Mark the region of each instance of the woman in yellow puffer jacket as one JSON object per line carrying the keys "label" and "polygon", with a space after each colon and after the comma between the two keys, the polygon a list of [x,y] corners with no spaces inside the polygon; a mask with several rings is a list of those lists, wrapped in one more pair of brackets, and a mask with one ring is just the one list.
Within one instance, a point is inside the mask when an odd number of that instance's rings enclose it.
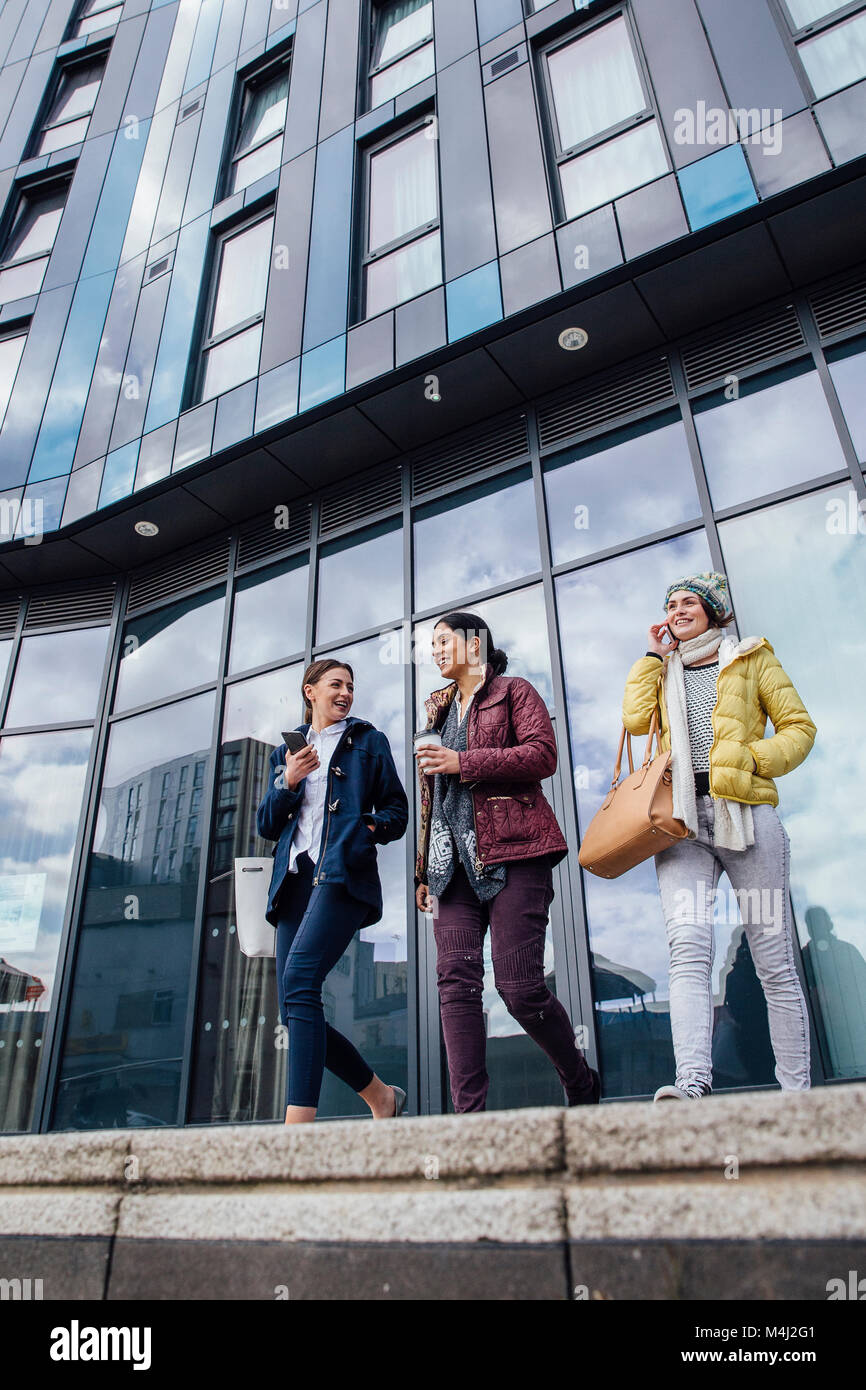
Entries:
{"label": "woman in yellow puffer jacket", "polygon": [[[674,813],[692,833],[654,857],[670,952],[670,1014],[676,1066],[676,1084],[659,1088],[654,1100],[702,1097],[711,1091],[713,916],[718,879],[724,869],[734,889],[756,971],[764,990],[777,1079],[783,1089],[807,1089],[810,1084],[809,1027],[805,1002],[794,963],[789,891],[790,841],[775,810],[779,799],[774,778],[797,767],[811,751],[817,729],[766,638],[728,639],[723,630],[734,620],[727,610],[725,575],[705,573],[676,580],[667,590],[664,622],[649,626],[647,654],[633,665],[627,680],[623,705],[624,726],[634,735],[648,732],[654,710],[658,707],[662,747],[672,752]],[[768,716],[775,732],[764,738]]]}

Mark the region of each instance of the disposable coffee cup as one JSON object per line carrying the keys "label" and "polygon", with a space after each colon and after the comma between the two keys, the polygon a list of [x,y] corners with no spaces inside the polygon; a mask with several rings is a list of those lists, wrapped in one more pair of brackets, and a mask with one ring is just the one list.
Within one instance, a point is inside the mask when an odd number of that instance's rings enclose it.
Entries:
{"label": "disposable coffee cup", "polygon": [[[434,730],[427,730],[418,732],[414,735],[413,742],[415,751],[426,748],[436,748],[442,746],[442,739],[440,734]],[[422,770],[426,770],[423,755],[419,760]]]}

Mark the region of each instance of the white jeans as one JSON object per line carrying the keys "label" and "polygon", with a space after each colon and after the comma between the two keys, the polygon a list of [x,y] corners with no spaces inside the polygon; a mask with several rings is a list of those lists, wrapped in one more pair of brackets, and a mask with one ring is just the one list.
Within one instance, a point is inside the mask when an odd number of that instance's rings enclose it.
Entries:
{"label": "white jeans", "polygon": [[782,1089],[807,1089],[810,1085],[810,1051],[808,1015],[794,960],[789,892],[790,840],[774,808],[765,804],[752,807],[755,843],[742,852],[715,848],[712,842],[715,808],[712,796],[697,796],[698,838],[678,842],[654,857],[670,952],[670,1016],[676,1064],[676,1086],[686,1090],[712,1084],[711,1048],[713,1013],[712,989],[713,919],[716,889],[722,870],[726,871],[737,900],[755,969],[766,998],[770,1036],[776,1061],[775,1074]]}

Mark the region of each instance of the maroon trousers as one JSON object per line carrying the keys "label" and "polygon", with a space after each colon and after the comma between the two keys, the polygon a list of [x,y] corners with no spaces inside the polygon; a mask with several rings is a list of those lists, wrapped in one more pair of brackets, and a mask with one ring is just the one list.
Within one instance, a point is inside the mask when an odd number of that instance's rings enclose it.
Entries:
{"label": "maroon trousers", "polygon": [[437,981],[453,1104],[457,1112],[484,1111],[489,1082],[486,1064],[486,1034],[482,1007],[484,934],[490,925],[495,987],[511,1015],[550,1058],[563,1085],[569,1104],[581,1103],[592,1090],[592,1078],[565,1009],[545,984],[543,962],[548,910],[554,895],[551,866],[546,856],[508,863],[506,886],[491,900],[483,904],[476,896],[461,865],[457,867],[444,893],[434,903],[434,936],[437,948]]}

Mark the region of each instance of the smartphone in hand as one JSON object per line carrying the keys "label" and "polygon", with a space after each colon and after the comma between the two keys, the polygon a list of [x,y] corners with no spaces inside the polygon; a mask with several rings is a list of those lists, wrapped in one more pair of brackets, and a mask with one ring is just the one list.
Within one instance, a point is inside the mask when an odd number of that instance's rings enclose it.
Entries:
{"label": "smartphone in hand", "polygon": [[307,745],[307,741],[303,734],[297,731],[282,731],[282,737],[287,746],[287,755],[295,754]]}

